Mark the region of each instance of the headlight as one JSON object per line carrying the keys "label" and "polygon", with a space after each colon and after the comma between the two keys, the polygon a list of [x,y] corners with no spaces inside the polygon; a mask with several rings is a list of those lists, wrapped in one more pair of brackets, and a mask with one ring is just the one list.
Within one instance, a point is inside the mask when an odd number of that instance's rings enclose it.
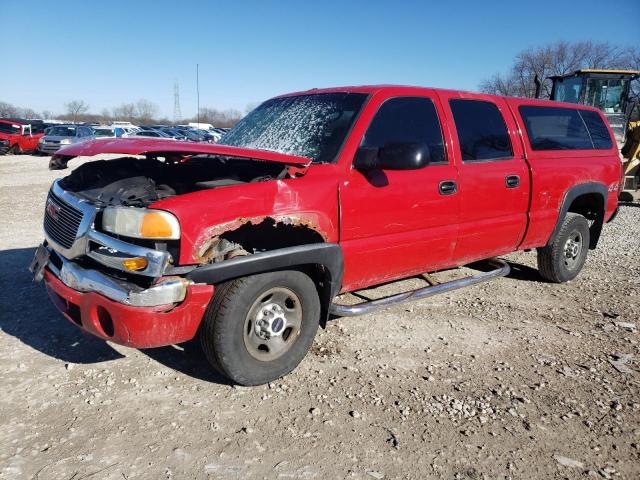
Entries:
{"label": "headlight", "polygon": [[173,215],[164,211],[130,207],[107,207],[103,213],[102,226],[105,231],[116,234],[130,237],[148,239],[180,239],[180,227],[177,218]]}
{"label": "headlight", "polygon": [[38,143],[44,143],[45,140],[44,137],[42,137],[40,138]]}
{"label": "headlight", "polygon": [[71,140],[69,139],[64,139],[60,141],[60,144],[63,145],[71,144]]}

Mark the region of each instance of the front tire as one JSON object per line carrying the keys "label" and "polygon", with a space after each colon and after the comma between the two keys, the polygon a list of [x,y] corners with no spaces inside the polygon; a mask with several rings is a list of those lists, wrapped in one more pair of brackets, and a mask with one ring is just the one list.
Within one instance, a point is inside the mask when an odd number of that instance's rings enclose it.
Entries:
{"label": "front tire", "polygon": [[267,383],[288,374],[300,363],[312,345],[319,323],[321,311],[319,297],[313,281],[304,273],[297,271],[278,271],[249,276],[224,283],[218,286],[200,327],[200,341],[209,363],[219,372],[239,385],[258,385]]}
{"label": "front tire", "polygon": [[538,250],[538,268],[542,277],[550,282],[561,283],[571,280],[576,277],[581,270],[586,260],[590,242],[590,234],[588,220],[583,216],[576,213],[567,213],[559,231],[552,243]]}

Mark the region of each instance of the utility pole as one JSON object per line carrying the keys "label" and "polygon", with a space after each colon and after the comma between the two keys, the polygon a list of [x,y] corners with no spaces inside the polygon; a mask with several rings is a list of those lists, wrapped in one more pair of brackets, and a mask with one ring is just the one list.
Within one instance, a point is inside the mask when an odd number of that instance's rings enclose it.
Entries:
{"label": "utility pole", "polygon": [[181,117],[181,113],[179,97],[179,85],[177,79],[174,84],[174,123],[178,123],[180,121]]}
{"label": "utility pole", "polygon": [[197,64],[196,67],[196,78],[197,98],[197,122],[199,125],[200,121],[199,92],[199,64]]}

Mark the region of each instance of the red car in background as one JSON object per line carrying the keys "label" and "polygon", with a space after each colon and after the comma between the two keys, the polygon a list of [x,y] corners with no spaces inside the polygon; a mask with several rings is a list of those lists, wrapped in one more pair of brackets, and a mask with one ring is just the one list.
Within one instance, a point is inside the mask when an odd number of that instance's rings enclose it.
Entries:
{"label": "red car in background", "polygon": [[38,143],[44,134],[44,129],[39,129],[38,126],[43,124],[33,124],[22,120],[4,119],[0,119],[0,155],[9,154],[17,154],[33,152],[37,150]]}

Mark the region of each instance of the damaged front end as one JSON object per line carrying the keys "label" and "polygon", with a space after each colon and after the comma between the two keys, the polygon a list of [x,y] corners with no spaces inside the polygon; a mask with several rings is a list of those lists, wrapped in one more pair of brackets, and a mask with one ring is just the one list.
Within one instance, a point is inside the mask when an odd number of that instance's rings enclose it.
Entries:
{"label": "damaged front end", "polygon": [[[255,160],[255,153],[229,147],[204,148],[211,151],[164,152],[164,145],[157,145],[159,151],[143,152],[144,158],[129,156],[112,160],[99,160],[81,165],[68,176],[53,183],[48,196],[44,218],[45,241],[38,251],[32,267],[36,279],[43,278],[54,304],[73,322],[96,335],[131,346],[153,346],[191,339],[213,293],[213,286],[187,277],[198,265],[179,264],[181,244],[181,218],[169,210],[153,207],[156,203],[205,191],[282,179],[302,172],[299,159]],[[239,237],[221,235],[202,247],[202,263],[208,263],[254,253],[252,246],[242,249]],[[183,327],[156,337],[150,332],[158,326],[140,325],[136,319],[147,314],[149,322],[154,322],[154,315],[173,319]],[[206,201],[192,204],[197,209],[207,209]],[[219,150],[242,155],[237,157],[214,153]],[[100,327],[100,322],[108,324],[108,328]],[[132,341],[132,335],[144,340]]]}

